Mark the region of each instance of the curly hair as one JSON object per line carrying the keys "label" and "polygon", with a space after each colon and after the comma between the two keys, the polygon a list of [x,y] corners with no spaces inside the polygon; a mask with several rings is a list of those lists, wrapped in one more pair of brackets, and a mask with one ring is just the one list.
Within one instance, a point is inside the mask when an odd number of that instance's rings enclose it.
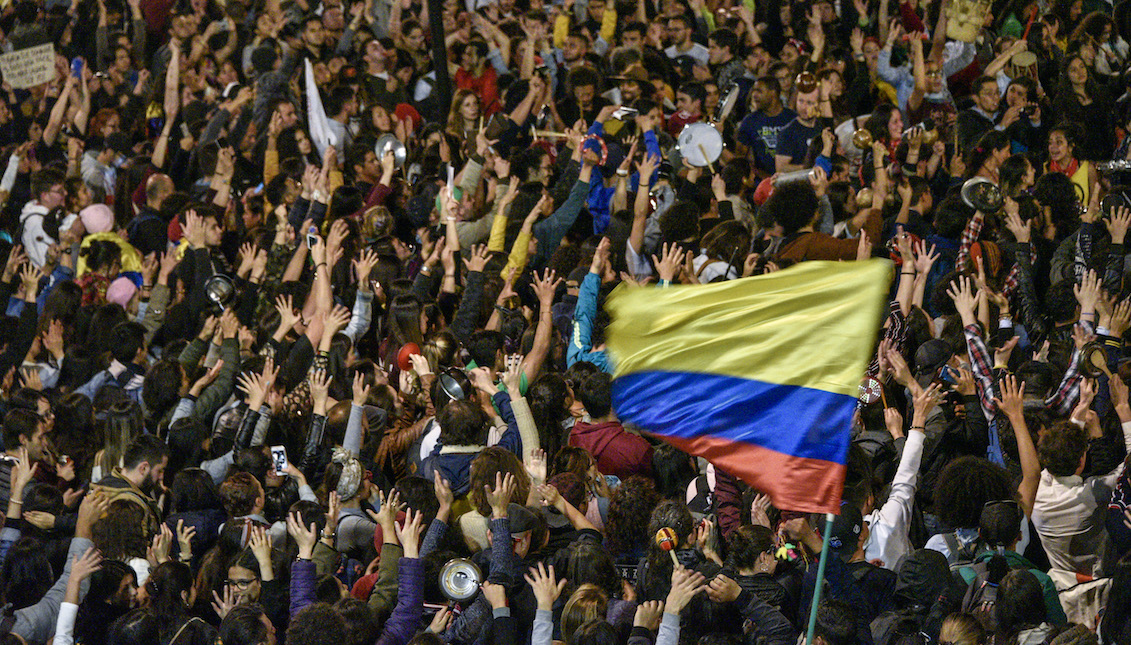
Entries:
{"label": "curly hair", "polygon": [[145,558],[150,537],[147,532],[148,523],[146,510],[138,504],[123,498],[110,503],[105,515],[94,523],[92,530],[92,541],[104,558],[125,561],[134,558]]}
{"label": "curly hair", "polygon": [[949,463],[939,476],[934,493],[934,500],[947,500],[937,505],[938,514],[943,523],[954,528],[978,528],[982,509],[986,502],[1013,498],[1017,490],[1012,485],[1007,471],[983,458],[968,456],[963,456]]}
{"label": "curly hair", "polygon": [[613,492],[609,502],[606,523],[606,543],[611,553],[615,556],[631,554],[647,544],[647,535],[642,535],[638,527],[643,526],[661,500],[652,480],[643,476],[635,475],[625,480]]}
{"label": "curly hair", "polygon": [[1040,437],[1038,444],[1038,454],[1041,466],[1056,476],[1070,476],[1076,474],[1082,458],[1087,450],[1087,437],[1084,429],[1067,420],[1061,420],[1054,423],[1051,428]]}
{"label": "curly hair", "polygon": [[346,623],[344,618],[327,603],[315,603],[306,607],[293,616],[290,621],[286,633],[286,642],[295,645],[339,645],[346,641]]}
{"label": "curly hair", "polygon": [[511,501],[524,505],[530,491],[531,483],[522,463],[514,453],[497,446],[483,449],[471,463],[469,476],[470,488],[468,495],[470,501],[480,515],[490,517],[492,511],[484,490],[484,484],[494,488],[496,473],[511,474],[515,477],[517,487]]}

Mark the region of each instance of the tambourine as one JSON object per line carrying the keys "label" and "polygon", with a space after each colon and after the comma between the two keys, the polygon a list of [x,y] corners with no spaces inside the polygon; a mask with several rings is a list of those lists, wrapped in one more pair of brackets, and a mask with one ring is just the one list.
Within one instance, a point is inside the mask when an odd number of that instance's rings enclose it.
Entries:
{"label": "tambourine", "polygon": [[1110,192],[1101,199],[1100,204],[1101,211],[1108,217],[1113,217],[1115,210],[1121,207],[1126,208],[1131,208],[1131,202],[1126,195],[1120,192]]}
{"label": "tambourine", "polygon": [[865,377],[859,386],[858,400],[865,405],[872,405],[882,400],[883,396],[883,388],[880,382],[876,379],[872,377]]}
{"label": "tambourine", "polygon": [[725,146],[723,137],[715,127],[706,123],[699,122],[690,124],[684,127],[677,139],[677,148],[680,155],[691,165],[697,167],[708,167],[720,158]]}
{"label": "tambourine", "polygon": [[1020,51],[1012,56],[1010,62],[1010,78],[1027,77],[1037,79],[1038,59],[1035,53],[1028,51]]}
{"label": "tambourine", "polygon": [[[597,165],[602,166],[606,163],[608,156],[608,148],[603,138],[595,134],[590,134],[583,138],[581,144],[582,151],[590,148],[599,153],[599,159]],[[596,148],[592,147],[590,142],[596,142]]]}
{"label": "tambourine", "polygon": [[741,86],[736,82],[731,82],[725,89],[710,122],[715,123],[723,122],[729,117],[735,106],[741,92]]}
{"label": "tambourine", "polygon": [[405,146],[394,134],[384,134],[375,142],[375,154],[380,161],[387,152],[392,152],[394,159],[394,168],[398,169],[404,165],[407,155],[407,151]]}

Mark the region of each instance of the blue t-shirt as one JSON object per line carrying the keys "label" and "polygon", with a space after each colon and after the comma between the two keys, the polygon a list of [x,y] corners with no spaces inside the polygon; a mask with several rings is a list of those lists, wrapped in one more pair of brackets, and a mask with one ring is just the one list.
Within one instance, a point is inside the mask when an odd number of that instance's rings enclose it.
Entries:
{"label": "blue t-shirt", "polygon": [[801,164],[804,160],[809,148],[810,141],[821,133],[817,126],[812,127],[806,126],[795,118],[779,133],[775,155],[789,158],[791,164]]}
{"label": "blue t-shirt", "polygon": [[756,135],[760,136],[768,152],[772,157],[775,153],[780,131],[794,119],[796,115],[792,110],[785,109],[776,116],[767,116],[760,110],[747,115],[740,123],[737,134],[737,140],[748,148],[753,148],[755,145]]}

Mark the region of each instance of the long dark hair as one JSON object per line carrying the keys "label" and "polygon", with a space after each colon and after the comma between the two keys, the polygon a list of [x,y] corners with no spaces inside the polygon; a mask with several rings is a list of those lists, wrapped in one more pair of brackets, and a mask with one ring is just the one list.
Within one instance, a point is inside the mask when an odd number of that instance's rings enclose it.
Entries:
{"label": "long dark hair", "polygon": [[538,377],[530,388],[527,395],[535,425],[539,435],[540,445],[550,457],[556,455],[565,442],[568,433],[563,428],[562,423],[571,416],[565,404],[569,393],[568,385],[559,374],[547,373]]}
{"label": "long dark hair", "polygon": [[1087,96],[1094,101],[1098,96],[1099,87],[1095,79],[1095,73],[1087,64],[1078,52],[1065,57],[1062,65],[1057,83],[1057,89],[1056,96],[1061,100],[1077,101],[1075,91],[1068,77],[1068,67],[1075,60],[1080,60],[1084,66],[1087,74],[1087,78],[1084,85],[1084,89]]}

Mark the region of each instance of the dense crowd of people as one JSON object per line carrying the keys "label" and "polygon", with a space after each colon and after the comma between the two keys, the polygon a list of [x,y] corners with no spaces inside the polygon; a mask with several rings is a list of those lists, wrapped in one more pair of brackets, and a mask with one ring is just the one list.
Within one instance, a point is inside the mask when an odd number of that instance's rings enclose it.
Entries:
{"label": "dense crowd of people", "polygon": [[[814,644],[1131,644],[1131,362],[1123,358],[1131,322],[1126,241],[1131,209],[1131,3],[1094,0],[805,0],[756,4],[753,0],[448,0],[435,4],[413,0],[13,0],[0,13],[4,52],[53,44],[55,80],[25,89],[0,84],[0,305],[0,406],[4,447],[0,460],[0,642],[105,645],[551,645],[792,645],[807,628],[824,540],[829,544]],[[874,338],[877,352],[861,385],[840,511],[826,532],[824,518],[781,507],[737,477],[618,419],[603,302],[613,289],[656,289],[748,278],[813,260],[854,261],[891,258],[890,302],[881,327],[835,331]],[[793,434],[786,400],[780,433]]]}

